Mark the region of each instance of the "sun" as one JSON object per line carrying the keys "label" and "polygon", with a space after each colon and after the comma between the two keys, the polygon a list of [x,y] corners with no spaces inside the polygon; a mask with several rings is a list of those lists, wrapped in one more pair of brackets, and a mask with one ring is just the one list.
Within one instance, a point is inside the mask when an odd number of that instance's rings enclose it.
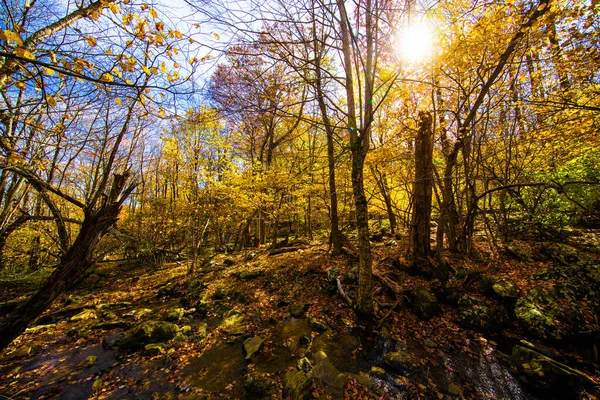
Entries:
{"label": "sun", "polygon": [[432,53],[433,43],[433,35],[430,26],[423,22],[417,22],[419,23],[412,24],[400,29],[396,35],[396,51],[398,56],[404,61],[410,63],[417,63],[430,57]]}

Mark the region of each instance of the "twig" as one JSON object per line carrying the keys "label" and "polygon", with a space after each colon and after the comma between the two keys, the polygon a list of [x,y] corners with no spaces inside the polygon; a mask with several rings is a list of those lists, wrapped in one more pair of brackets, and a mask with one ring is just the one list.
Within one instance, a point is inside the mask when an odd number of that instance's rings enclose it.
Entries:
{"label": "twig", "polygon": [[386,315],[381,318],[377,326],[377,329],[381,328],[380,327],[383,323],[391,314],[398,304],[402,301],[403,297],[404,296],[400,296],[392,306]]}
{"label": "twig", "polygon": [[351,308],[353,304],[351,300],[348,296],[343,289],[343,288],[340,280],[338,276],[336,279],[337,285],[338,290],[341,295],[346,301],[349,305]]}

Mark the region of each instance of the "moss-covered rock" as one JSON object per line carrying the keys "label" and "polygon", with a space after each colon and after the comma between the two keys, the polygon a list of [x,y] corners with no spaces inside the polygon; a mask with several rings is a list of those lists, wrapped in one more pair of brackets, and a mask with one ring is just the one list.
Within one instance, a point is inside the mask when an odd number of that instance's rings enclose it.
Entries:
{"label": "moss-covered rock", "polygon": [[317,361],[312,372],[315,382],[328,394],[334,399],[338,399],[342,400],[344,397],[345,375],[338,370],[332,363],[324,352],[320,351],[315,356]]}
{"label": "moss-covered rock", "polygon": [[518,300],[515,307],[515,315],[520,322],[530,334],[542,338],[552,337],[553,338],[560,338],[563,333],[556,320],[557,312],[560,312],[553,289],[537,286],[532,289],[528,292],[527,296]]}
{"label": "moss-covered rock", "polygon": [[245,318],[242,314],[234,310],[232,310],[227,313],[225,317],[219,326],[222,330],[229,334],[234,335],[239,335],[243,333],[246,328],[243,323]]}
{"label": "moss-covered rock", "polygon": [[302,303],[298,304],[294,304],[290,306],[290,310],[289,311],[291,316],[297,318],[302,317],[306,311],[307,311],[310,306],[310,303]]}
{"label": "moss-covered rock", "polygon": [[420,286],[414,289],[409,290],[406,294],[410,302],[411,310],[418,316],[424,318],[429,318],[440,313],[441,309],[434,295],[426,288],[422,286]]}
{"label": "moss-covered rock", "polygon": [[384,366],[386,369],[398,374],[404,374],[416,368],[420,365],[420,359],[416,355],[411,352],[407,351],[396,351],[394,352],[389,352],[383,355]]}
{"label": "moss-covered rock", "polygon": [[244,340],[243,346],[246,357],[244,357],[248,360],[251,359],[252,355],[259,351],[263,344],[264,340],[258,336],[257,336],[246,339],[245,342]]}
{"label": "moss-covered rock", "polygon": [[514,283],[508,280],[499,280],[492,285],[492,290],[496,296],[502,299],[508,300],[515,299],[519,297],[519,292],[516,287]]}
{"label": "moss-covered rock", "polygon": [[88,320],[97,318],[97,314],[95,310],[85,310],[71,317],[70,320],[74,322],[79,321]]}
{"label": "moss-covered rock", "polygon": [[144,348],[147,344],[152,343],[163,342],[171,339],[176,336],[179,331],[178,325],[169,322],[159,321],[148,321],[137,325],[126,332],[124,336],[118,341],[118,347],[125,349],[132,349],[134,350]]}
{"label": "moss-covered rock", "polygon": [[185,311],[183,308],[173,308],[175,309],[168,310],[165,315],[164,320],[167,321],[172,322],[176,322],[180,320],[183,316]]}
{"label": "moss-covered rock", "polygon": [[464,295],[459,299],[458,306],[458,313],[460,324],[467,328],[482,332],[492,332],[500,329],[506,318],[503,310],[497,306],[472,296]]}
{"label": "moss-covered rock", "polygon": [[312,372],[306,373],[300,370],[293,370],[287,372],[284,378],[283,387],[283,392],[284,398],[294,400],[304,400],[310,398],[312,379]]}
{"label": "moss-covered rock", "polygon": [[269,377],[258,373],[253,373],[248,376],[244,383],[245,397],[248,400],[257,400],[276,399],[280,398],[277,387],[276,382]]}

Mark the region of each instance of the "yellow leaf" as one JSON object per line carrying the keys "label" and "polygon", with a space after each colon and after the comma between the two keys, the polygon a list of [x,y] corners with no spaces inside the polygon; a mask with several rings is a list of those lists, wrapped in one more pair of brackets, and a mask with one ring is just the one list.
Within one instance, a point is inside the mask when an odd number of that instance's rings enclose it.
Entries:
{"label": "yellow leaf", "polygon": [[158,115],[160,118],[164,118],[165,116],[165,112],[163,108],[162,107],[160,108],[159,109]]}
{"label": "yellow leaf", "polygon": [[17,48],[15,51],[15,56],[16,54],[19,58],[20,57],[33,60],[35,59],[34,55],[29,51],[23,48]]}
{"label": "yellow leaf", "polygon": [[118,105],[122,105],[122,100],[119,98],[115,98],[115,103]]}
{"label": "yellow leaf", "polygon": [[90,47],[92,47],[96,46],[97,42],[98,41],[94,38],[89,36],[85,38],[85,39]]}
{"label": "yellow leaf", "polygon": [[20,82],[18,82],[14,85],[21,90],[24,90],[26,86],[24,82],[18,81]]}
{"label": "yellow leaf", "polygon": [[180,31],[176,30],[174,31],[173,32],[174,36],[178,39],[182,39],[182,35]]}
{"label": "yellow leaf", "polygon": [[106,52],[107,55],[110,56],[113,54],[111,49],[107,49]]}
{"label": "yellow leaf", "polygon": [[168,73],[168,70],[167,70],[165,62],[161,62],[160,69],[160,71],[166,74]]}
{"label": "yellow leaf", "polygon": [[146,66],[142,66],[143,71],[148,75],[150,75],[150,73],[151,73],[149,68]]}
{"label": "yellow leaf", "polygon": [[176,62],[174,62],[173,65],[174,68],[179,68],[180,67],[178,63]]}
{"label": "yellow leaf", "polygon": [[46,97],[46,101],[49,106],[52,107],[56,106],[56,101],[53,96],[47,95]]}
{"label": "yellow leaf", "polygon": [[53,69],[49,68],[45,67],[47,68],[44,68],[45,71],[47,75],[54,75],[55,71]]}
{"label": "yellow leaf", "polygon": [[218,40],[220,40],[220,35],[215,32],[213,32],[213,36]]}
{"label": "yellow leaf", "polygon": [[113,3],[109,3],[109,5],[108,5],[111,11],[115,14],[121,13],[120,12],[120,10],[117,4]]}
{"label": "yellow leaf", "polygon": [[154,18],[157,18],[158,16],[156,10],[154,8],[150,8],[149,11],[150,16]]}
{"label": "yellow leaf", "polygon": [[113,82],[114,79],[112,75],[108,73],[103,73],[100,78],[101,81],[106,82]]}
{"label": "yellow leaf", "polygon": [[22,40],[19,34],[10,30],[4,30],[4,37],[6,41],[12,41],[16,43],[17,45],[22,46],[23,44]]}

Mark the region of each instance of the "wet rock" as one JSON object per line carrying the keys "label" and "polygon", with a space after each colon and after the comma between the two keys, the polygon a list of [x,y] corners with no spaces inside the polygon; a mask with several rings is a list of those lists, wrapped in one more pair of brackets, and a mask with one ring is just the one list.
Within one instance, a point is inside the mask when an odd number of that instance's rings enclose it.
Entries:
{"label": "wet rock", "polygon": [[46,330],[53,329],[56,327],[56,324],[46,324],[42,325],[39,325],[28,328],[25,331],[25,333],[35,333]]}
{"label": "wet rock", "polygon": [[125,317],[133,317],[134,319],[139,320],[146,315],[154,313],[153,312],[153,310],[145,308],[141,309],[133,310],[124,314]]}
{"label": "wet rock", "polygon": [[126,332],[124,336],[119,340],[118,345],[120,348],[127,349],[141,349],[147,344],[161,342],[169,340],[176,336],[179,331],[178,326],[170,322],[156,321],[148,321],[137,325]]}
{"label": "wet rock", "polygon": [[279,398],[276,382],[267,376],[257,373],[250,374],[244,383],[245,397],[248,400],[258,400],[275,399]]}
{"label": "wet rock", "polygon": [[11,361],[20,358],[26,357],[30,355],[32,351],[32,347],[30,346],[21,346],[16,350],[7,355],[7,360]]}
{"label": "wet rock", "polygon": [[298,370],[308,373],[313,370],[313,366],[309,359],[305,357],[302,357],[302,358],[298,360],[297,365]]}
{"label": "wet rock", "polygon": [[302,371],[294,370],[287,372],[284,378],[283,387],[283,392],[284,398],[294,400],[305,400],[310,397],[312,380],[312,372],[306,373]]}
{"label": "wet rock", "polygon": [[122,332],[120,332],[112,335],[102,340],[102,346],[104,350],[110,350],[116,347],[117,347],[118,342],[126,335]]}
{"label": "wet rock", "polygon": [[290,310],[289,311],[291,316],[297,318],[298,318],[302,317],[305,312],[307,311],[310,306],[310,303],[303,303],[301,304],[294,304],[290,306]]}
{"label": "wet rock", "polygon": [[246,339],[245,342],[244,340],[243,346],[246,357],[244,357],[248,360],[251,359],[252,355],[258,351],[259,351],[263,344],[264,340],[261,338],[257,336]]}
{"label": "wet rock", "polygon": [[185,309],[181,308],[175,308],[168,311],[167,312],[164,318],[165,321],[173,322],[177,322],[178,321],[183,317]]}
{"label": "wet rock", "polygon": [[435,297],[427,288],[421,286],[409,291],[406,294],[411,304],[411,310],[418,316],[424,318],[429,318],[440,313],[441,309]]}
{"label": "wet rock", "polygon": [[110,321],[98,323],[91,326],[91,329],[96,330],[102,330],[123,329],[128,329],[131,327],[131,323],[130,323],[126,321],[118,320],[114,320],[116,321]]}
{"label": "wet rock", "polygon": [[377,378],[381,379],[385,379],[386,375],[386,371],[382,368],[376,366],[372,366],[370,370],[370,374]]}
{"label": "wet rock", "polygon": [[509,360],[512,366],[518,371],[520,379],[532,386],[545,389],[564,387],[593,386],[597,387],[598,383],[588,375],[580,371],[570,367],[535,350],[519,345],[515,345]]}
{"label": "wet rock", "polygon": [[485,301],[472,296],[465,295],[461,297],[458,303],[458,314],[460,322],[464,327],[482,332],[492,332],[501,328],[502,324],[506,319],[502,310],[494,305],[489,304]]}
{"label": "wet rock", "polygon": [[563,335],[556,321],[557,312],[560,313],[552,290],[540,286],[536,286],[528,292],[527,296],[518,300],[515,307],[515,314],[520,322],[530,334],[538,337],[545,338],[550,337],[555,338],[559,338]]}
{"label": "wet rock", "polygon": [[78,364],[78,368],[81,369],[85,369],[93,366],[96,362],[98,357],[93,355],[85,358],[82,362]]}
{"label": "wet rock", "polygon": [[92,319],[96,319],[97,315],[95,311],[93,310],[85,310],[71,317],[70,320],[74,322]]}
{"label": "wet rock", "polygon": [[397,351],[384,354],[383,358],[385,367],[392,372],[399,374],[403,374],[416,368],[419,366],[420,361],[418,357],[412,353],[408,351]]}
{"label": "wet rock", "polygon": [[320,333],[324,332],[328,329],[325,323],[315,319],[313,319],[309,322],[311,322],[311,327],[313,331]]}
{"label": "wet rock", "polygon": [[195,335],[198,338],[203,339],[207,337],[208,324],[205,322],[201,322],[196,326]]}
{"label": "wet rock", "polygon": [[163,350],[163,345],[159,343],[152,343],[144,346],[144,354],[151,356],[155,356],[161,354]]}
{"label": "wet rock", "polygon": [[334,399],[343,399],[344,397],[345,375],[338,370],[331,362],[324,352],[320,351],[315,356],[317,362],[312,372],[315,380],[324,390],[328,394]]}

